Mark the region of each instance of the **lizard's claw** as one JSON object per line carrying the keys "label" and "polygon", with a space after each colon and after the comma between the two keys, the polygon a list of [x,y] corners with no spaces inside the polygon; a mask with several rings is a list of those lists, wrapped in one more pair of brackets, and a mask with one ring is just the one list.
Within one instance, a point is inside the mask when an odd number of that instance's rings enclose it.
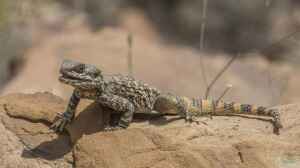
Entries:
{"label": "lizard's claw", "polygon": [[104,132],[109,132],[125,129],[123,127],[119,126],[108,126],[104,128]]}
{"label": "lizard's claw", "polygon": [[274,133],[279,135],[280,133],[280,129],[283,128],[283,127],[280,121],[275,121],[277,120],[273,121],[274,130],[273,128]]}
{"label": "lizard's claw", "polygon": [[71,116],[67,115],[64,113],[58,113],[54,120],[52,126],[51,124],[50,129],[54,130],[56,132],[63,132],[63,131],[67,124],[71,122],[71,118],[72,118]]}
{"label": "lizard's claw", "polygon": [[196,121],[193,116],[187,115],[185,118],[185,122],[190,124]]}
{"label": "lizard's claw", "polygon": [[[205,123],[201,121],[200,121],[196,118],[192,116],[188,116],[190,117],[186,117],[185,122],[190,124],[195,123],[198,125],[200,125],[200,123]],[[207,124],[206,123],[206,125],[207,125]]]}

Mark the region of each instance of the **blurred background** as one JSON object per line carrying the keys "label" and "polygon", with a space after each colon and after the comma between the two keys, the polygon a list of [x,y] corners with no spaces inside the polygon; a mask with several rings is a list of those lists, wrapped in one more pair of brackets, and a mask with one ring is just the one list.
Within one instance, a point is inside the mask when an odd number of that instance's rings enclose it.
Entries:
{"label": "blurred background", "polygon": [[157,87],[162,90],[192,97],[203,97],[207,86],[230,59],[235,56],[239,55],[214,85],[208,98],[218,98],[229,83],[233,86],[231,91],[225,96],[224,100],[271,106],[286,103],[297,103],[300,99],[300,78],[299,80],[300,47],[300,2],[296,0],[228,0],[224,1],[214,0],[47,0],[0,0],[0,83],[1,93],[21,92],[30,93],[40,91],[47,91],[66,98],[70,95],[71,88],[64,86],[57,81],[60,62],[66,58],[73,59],[96,65],[107,74],[119,73],[128,74],[127,57],[129,51],[128,40],[128,35],[132,34],[133,75],[137,78]]}

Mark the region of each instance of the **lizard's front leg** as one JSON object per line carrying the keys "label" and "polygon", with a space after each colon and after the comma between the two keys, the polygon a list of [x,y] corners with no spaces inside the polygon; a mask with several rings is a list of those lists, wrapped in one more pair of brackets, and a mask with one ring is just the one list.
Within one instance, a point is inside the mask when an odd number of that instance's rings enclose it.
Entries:
{"label": "lizard's front leg", "polygon": [[132,120],[135,108],[134,107],[134,106],[129,100],[122,97],[116,95],[104,94],[100,96],[99,96],[97,100],[101,105],[108,107],[116,111],[121,113],[121,117],[116,127],[111,127],[109,126],[105,128],[106,131],[110,131],[114,130],[123,129],[127,128],[130,124]]}
{"label": "lizard's front leg", "polygon": [[76,109],[80,101],[80,94],[78,90],[76,88],[73,92],[68,104],[66,111],[63,113],[58,113],[58,114],[54,120],[52,126],[51,124],[50,129],[54,130],[56,132],[62,132],[67,124],[71,122],[74,118]]}

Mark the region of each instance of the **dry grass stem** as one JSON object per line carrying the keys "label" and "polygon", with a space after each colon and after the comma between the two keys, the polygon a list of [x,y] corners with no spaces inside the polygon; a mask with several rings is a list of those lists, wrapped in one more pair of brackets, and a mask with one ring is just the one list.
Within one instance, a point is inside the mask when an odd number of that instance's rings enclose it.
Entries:
{"label": "dry grass stem", "polygon": [[[200,45],[199,47],[200,51],[203,51],[204,47],[204,40],[206,24],[207,10],[207,0],[203,0],[202,18],[201,26],[200,39]],[[199,60],[200,58],[200,64],[201,72],[204,84],[205,84],[205,85],[207,89],[208,85],[206,74],[205,68],[204,66],[205,64],[202,56],[200,54]]]}
{"label": "dry grass stem", "polygon": [[132,33],[129,33],[127,37],[128,51],[127,59],[128,67],[128,75],[133,77],[133,62],[132,49],[133,41],[133,37]]}
{"label": "dry grass stem", "polygon": [[214,78],[210,84],[208,86],[205,93],[205,99],[207,99],[209,95],[210,91],[211,90],[213,86],[216,82],[223,74],[230,66],[236,59],[236,58],[240,56],[240,54],[236,54],[238,55],[233,56],[227,63],[219,72]]}

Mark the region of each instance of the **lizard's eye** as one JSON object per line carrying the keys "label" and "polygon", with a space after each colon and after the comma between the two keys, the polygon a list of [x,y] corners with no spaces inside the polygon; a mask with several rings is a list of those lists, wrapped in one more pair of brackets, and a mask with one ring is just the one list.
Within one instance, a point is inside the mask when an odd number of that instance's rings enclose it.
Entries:
{"label": "lizard's eye", "polygon": [[85,68],[84,65],[85,64],[82,64],[78,65],[75,69],[75,71],[79,73],[83,73]]}

